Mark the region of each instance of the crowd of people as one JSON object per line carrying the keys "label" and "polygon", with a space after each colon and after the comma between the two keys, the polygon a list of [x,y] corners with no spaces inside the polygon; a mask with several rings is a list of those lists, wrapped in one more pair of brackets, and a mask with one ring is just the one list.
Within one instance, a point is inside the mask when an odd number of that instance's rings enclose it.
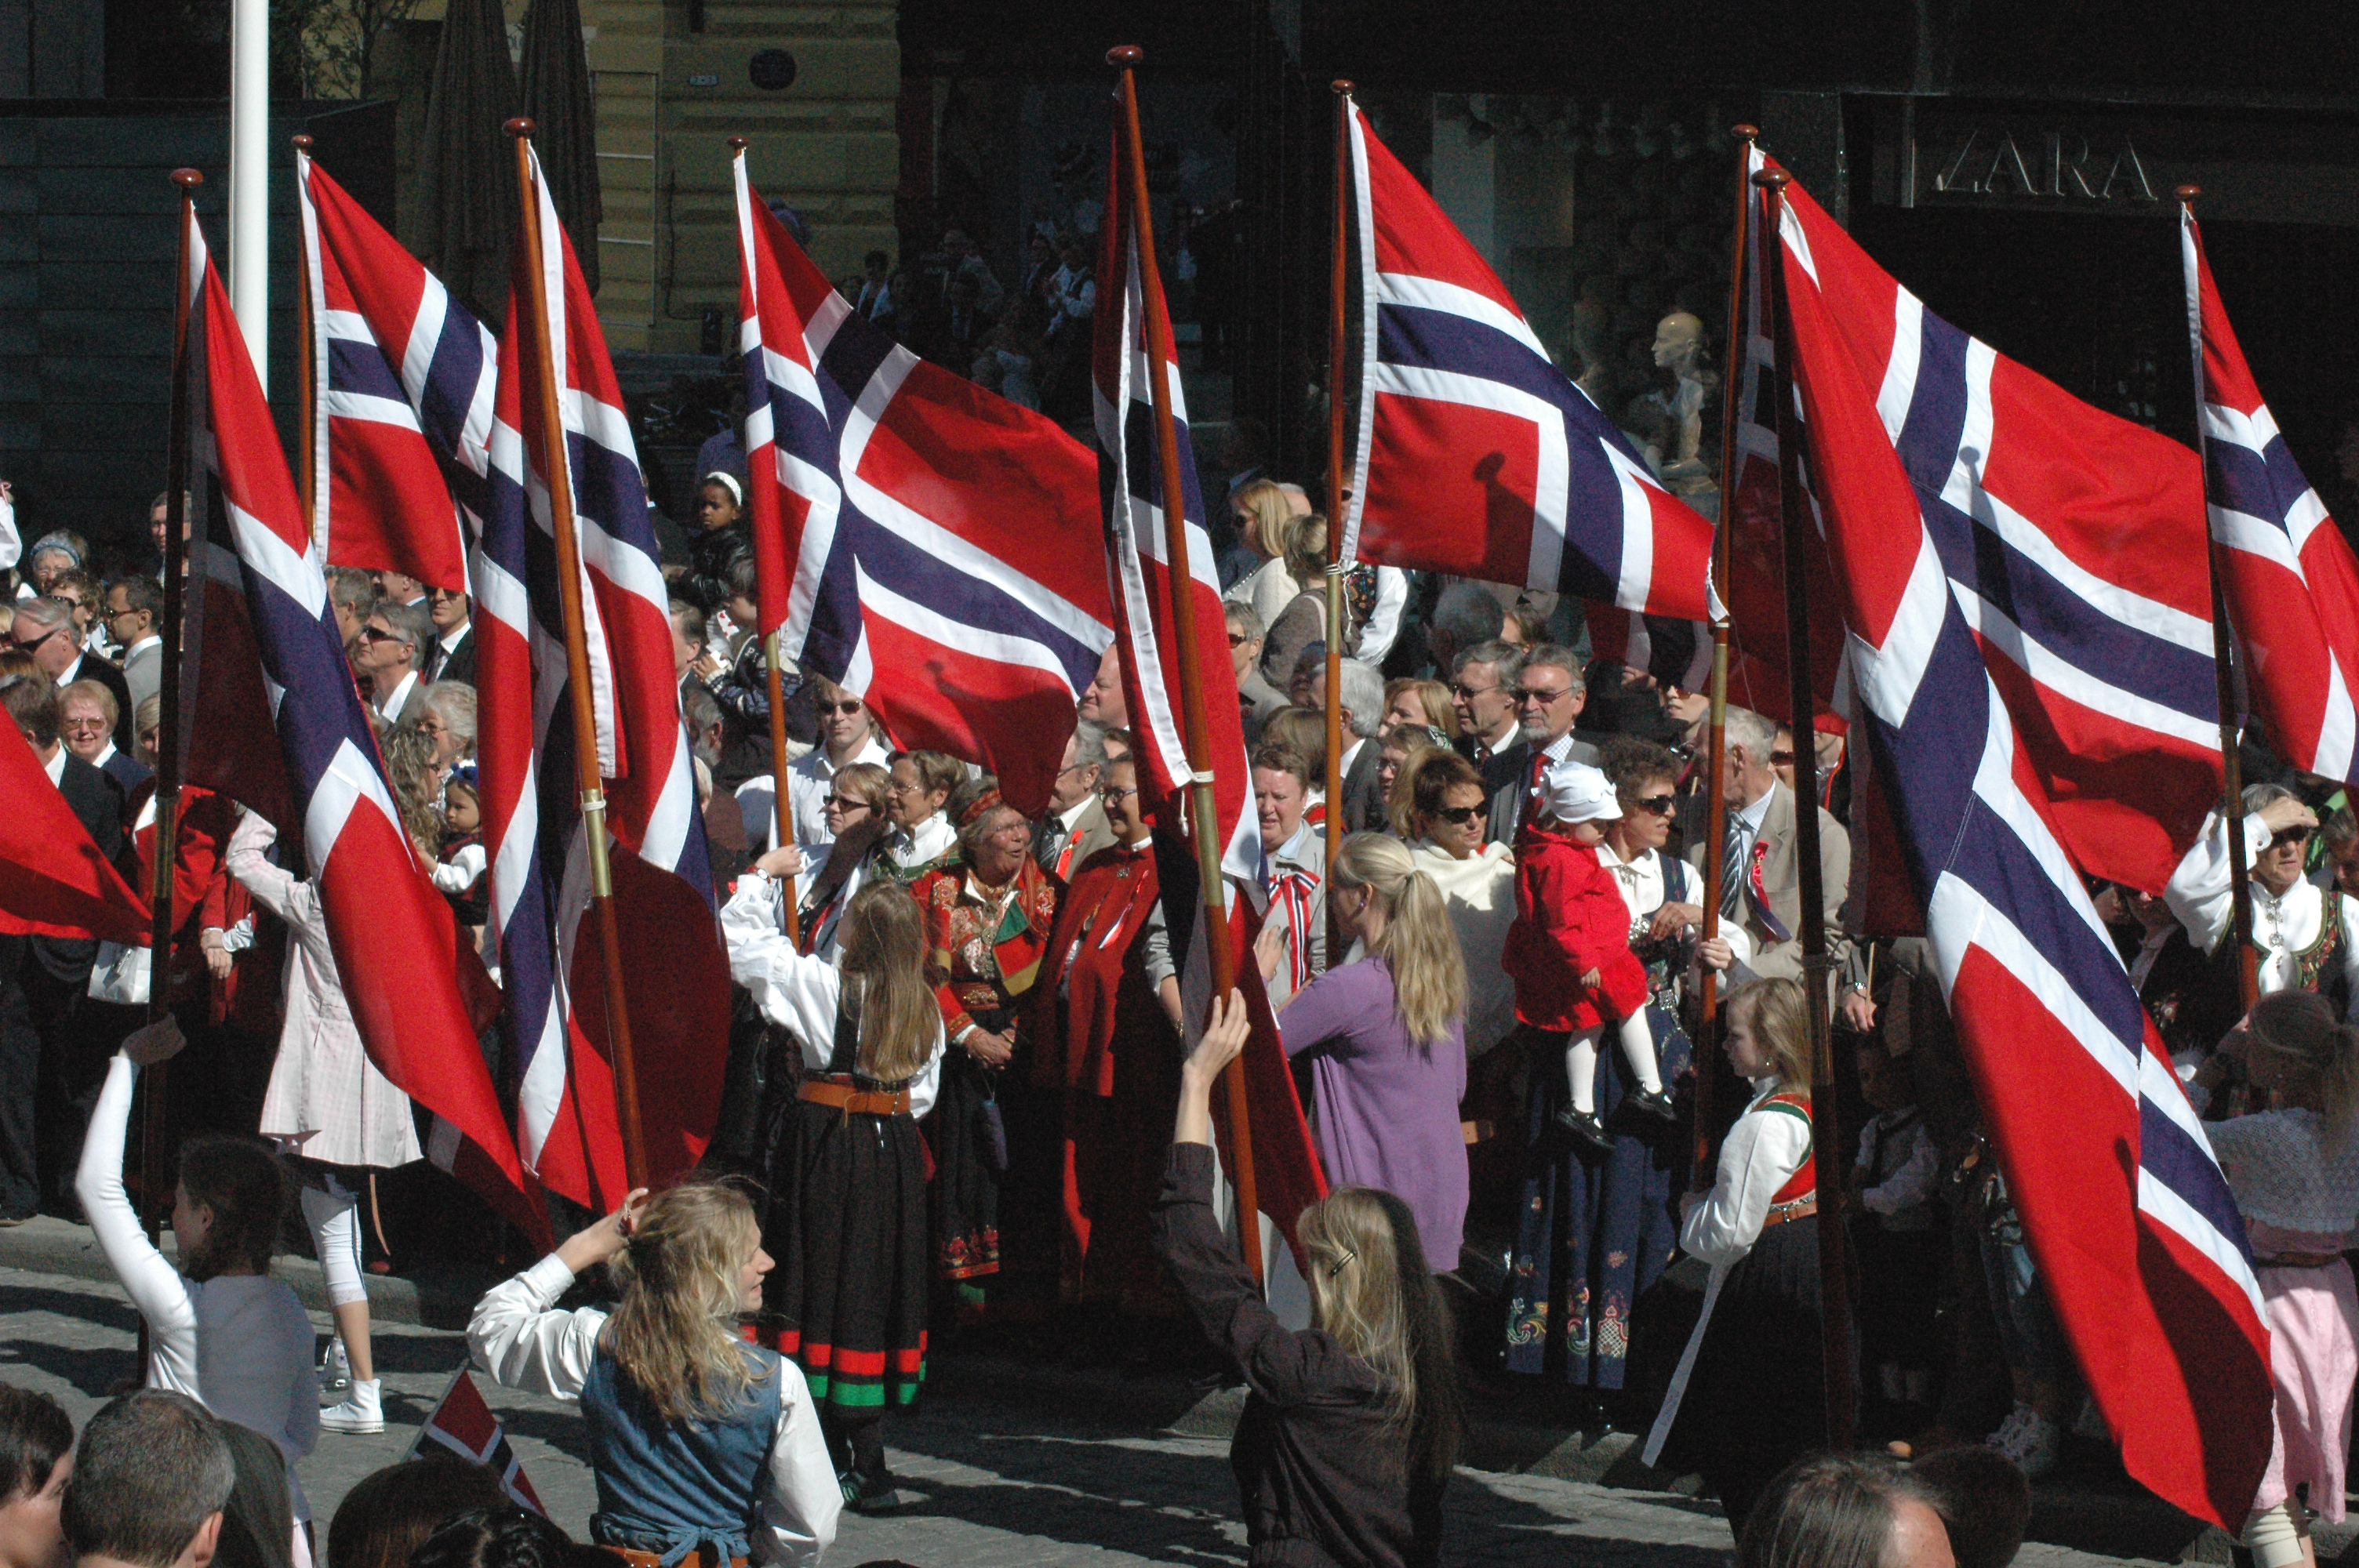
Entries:
{"label": "crowd of people", "polygon": [[[1707,703],[1690,685],[1693,647],[1666,627],[1649,668],[1592,655],[1577,603],[1364,566],[1345,574],[1345,648],[1330,689],[1322,518],[1301,489],[1247,466],[1227,488],[1217,551],[1264,866],[1255,950],[1331,1195],[1298,1219],[1310,1322],[1279,1324],[1241,1267],[1233,1200],[1206,1130],[1210,1083],[1245,1038],[1241,1007],[1188,1027],[1114,653],[1080,697],[1045,814],[1027,817],[973,761],[899,745],[857,693],[809,671],[782,683],[789,763],[775,773],[742,471],[703,475],[688,545],[669,563],[675,657],[738,1009],[721,1125],[698,1179],[603,1217],[557,1214],[560,1249],[483,1299],[470,1334],[478,1364],[505,1382],[578,1400],[598,1440],[597,1541],[646,1567],[688,1552],[814,1561],[842,1509],[897,1508],[885,1425],[919,1398],[936,1344],[1148,1365],[1248,1386],[1236,1463],[1257,1561],[1431,1563],[1467,1393],[1523,1400],[1582,1426],[1645,1432],[1647,1461],[1701,1474],[1752,1552],[1791,1510],[1857,1493],[1905,1534],[1990,1456],[2020,1484],[2107,1433],[2081,1388],[1982,1122],[1927,943],[1865,930],[1849,851],[1845,740],[1732,708],[1719,757],[1727,821],[1713,842]],[[202,1425],[174,1394],[270,1441],[293,1526],[308,1521],[299,1464],[326,1434],[383,1429],[369,1337],[362,1195],[422,1152],[413,1109],[362,1049],[299,850],[221,796],[189,792],[178,837],[171,1020],[144,1030],[145,954],[52,937],[0,937],[0,1226],[42,1211],[88,1224],[150,1327],[149,1400],[125,1421]],[[2267,1568],[2306,1560],[2308,1518],[2341,1519],[2359,1315],[2341,1238],[2359,1218],[2359,1034],[2344,1022],[2359,971],[2359,822],[2332,784],[2290,776],[2249,787],[2241,821],[2213,820],[2161,894],[2092,886],[2246,1214],[2276,1336],[2278,1443],[2247,1537]],[[58,532],[33,541],[0,620],[0,699],[102,852],[152,886],[161,568]],[[332,568],[329,592],[405,824],[464,928],[485,931],[469,597],[389,572]],[[1821,1179],[1839,1184],[1850,1228],[1861,1433],[1913,1463],[1813,1458],[1827,1433],[1819,1256]],[[139,1071],[186,1047],[207,1069],[174,1081],[176,1260],[149,1243],[125,1189],[125,1135]],[[1803,813],[1816,821],[1845,1143],[1817,1137],[1801,904]],[[338,1327],[325,1357],[269,1260],[291,1187],[322,1268]],[[2245,1016],[2230,912],[2231,833],[2245,836],[2263,1004]],[[875,317],[914,308],[880,255],[846,295]],[[1087,280],[1073,246],[1000,308]],[[956,309],[984,310],[989,272],[959,263]],[[581,1275],[614,1304],[559,1311]],[[1328,792],[1328,710],[1344,740]]]}

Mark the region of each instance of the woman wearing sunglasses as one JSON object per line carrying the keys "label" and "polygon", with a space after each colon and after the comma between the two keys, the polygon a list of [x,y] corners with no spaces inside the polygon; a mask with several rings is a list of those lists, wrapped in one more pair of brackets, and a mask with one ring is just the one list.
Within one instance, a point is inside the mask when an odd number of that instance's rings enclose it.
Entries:
{"label": "woman wearing sunglasses", "polygon": [[[2252,942],[2257,952],[2258,990],[2265,995],[2286,989],[2310,989],[2327,997],[2338,1018],[2348,1016],[2352,1000],[2359,992],[2359,903],[2338,892],[2321,889],[2302,875],[2308,841],[2318,827],[2317,815],[2285,785],[2263,782],[2245,788],[2242,822],[2252,896]],[[2197,947],[2220,962],[2212,984],[2231,991],[2236,984],[2226,949],[2233,915],[2231,887],[2233,870],[2224,827],[2216,811],[2206,821],[2203,834],[2173,873],[2165,890],[2165,900]]]}
{"label": "woman wearing sunglasses", "polygon": [[1480,770],[1454,752],[1436,748],[1420,752],[1403,765],[1395,794],[1407,804],[1403,835],[1418,868],[1434,879],[1466,960],[1470,988],[1464,1026],[1469,1062],[1481,1058],[1515,1029],[1513,986],[1500,965],[1506,932],[1514,918],[1514,857],[1507,845],[1485,842],[1487,806]]}
{"label": "woman wearing sunglasses", "polygon": [[803,879],[799,888],[801,951],[831,960],[837,956],[837,922],[864,881],[868,860],[892,826],[884,810],[890,777],[884,765],[861,761],[834,773],[821,810],[831,846],[806,873],[803,855],[793,845],[773,849],[756,860],[753,869],[770,878],[797,874]]}

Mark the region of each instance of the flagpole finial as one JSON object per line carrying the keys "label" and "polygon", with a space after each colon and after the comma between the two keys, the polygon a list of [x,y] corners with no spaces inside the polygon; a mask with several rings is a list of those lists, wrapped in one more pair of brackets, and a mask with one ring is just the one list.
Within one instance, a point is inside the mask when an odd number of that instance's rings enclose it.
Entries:
{"label": "flagpole finial", "polygon": [[1791,182],[1791,176],[1783,169],[1767,168],[1756,172],[1751,177],[1752,183],[1757,187],[1783,191]]}
{"label": "flagpole finial", "polygon": [[291,145],[300,153],[308,155],[314,145],[314,138],[308,134],[299,133],[291,137]]}
{"label": "flagpole finial", "polygon": [[1339,78],[1333,81],[1331,85],[1332,91],[1336,95],[1348,97],[1355,92],[1355,83],[1349,79]]}
{"label": "flagpole finial", "polygon": [[503,125],[503,130],[513,137],[530,138],[537,133],[537,125],[530,117],[517,116],[506,121]]}
{"label": "flagpole finial", "polygon": [[728,144],[734,155],[742,153],[750,146],[748,138],[742,135],[733,135],[728,138]]}
{"label": "flagpole finial", "polygon": [[204,175],[201,169],[184,167],[173,170],[169,177],[172,182],[189,191],[204,183]]}
{"label": "flagpole finial", "polygon": [[1732,127],[1732,135],[1738,140],[1747,143],[1755,142],[1760,135],[1757,127],[1752,124],[1740,123]]}
{"label": "flagpole finial", "polygon": [[1143,63],[1144,52],[1140,47],[1134,45],[1122,45],[1110,49],[1106,57],[1108,64],[1118,69],[1135,69]]}
{"label": "flagpole finial", "polygon": [[2183,204],[2190,204],[2202,194],[2202,188],[2199,185],[2190,183],[2178,186],[2174,192],[2175,198]]}

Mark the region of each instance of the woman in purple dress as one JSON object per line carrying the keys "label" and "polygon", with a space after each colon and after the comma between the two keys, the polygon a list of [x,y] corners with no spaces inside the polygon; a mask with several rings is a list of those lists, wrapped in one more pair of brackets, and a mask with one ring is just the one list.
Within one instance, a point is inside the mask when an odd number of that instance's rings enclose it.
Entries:
{"label": "woman in purple dress", "polygon": [[[1339,931],[1365,956],[1328,971],[1288,1000],[1277,1018],[1287,1054],[1310,1060],[1314,1133],[1329,1184],[1379,1188],[1403,1199],[1417,1222],[1425,1255],[1437,1271],[1457,1266],[1468,1197],[1468,1169],[1459,1108],[1467,1083],[1463,1025],[1468,989],[1464,961],[1440,891],[1397,840],[1379,833],[1354,833],[1344,840],[1328,882]],[[1283,949],[1266,939],[1258,955],[1266,973],[1273,968]]]}

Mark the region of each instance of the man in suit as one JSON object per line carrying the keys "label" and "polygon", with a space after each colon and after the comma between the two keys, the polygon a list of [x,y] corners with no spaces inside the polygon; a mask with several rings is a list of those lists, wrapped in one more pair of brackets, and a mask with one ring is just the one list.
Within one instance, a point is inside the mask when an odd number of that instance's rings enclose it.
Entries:
{"label": "man in suit", "polygon": [[1486,800],[1510,781],[1514,773],[1511,753],[1520,739],[1512,692],[1522,665],[1521,650],[1495,638],[1469,645],[1456,654],[1451,669],[1452,702],[1458,723],[1457,750],[1482,772]]}
{"label": "man in suit", "polygon": [[1505,694],[1513,703],[1518,739],[1502,754],[1495,753],[1495,770],[1485,766],[1486,784],[1493,788],[1488,832],[1490,840],[1512,845],[1546,767],[1565,759],[1594,766],[1598,759],[1594,746],[1575,737],[1572,725],[1585,704],[1586,690],[1578,659],[1570,650],[1556,644],[1541,644],[1524,650]]}
{"label": "man in suit", "polygon": [[435,638],[428,648],[423,677],[428,682],[456,681],[474,685],[477,650],[473,636],[470,602],[465,591],[436,587],[429,589],[428,609]]}
{"label": "man in suit", "polygon": [[1258,612],[1248,603],[1234,602],[1223,605],[1227,634],[1241,708],[1245,738],[1249,746],[1257,743],[1262,724],[1268,715],[1288,705],[1287,697],[1262,676],[1259,667],[1266,630]]}
{"label": "man in suit", "polygon": [[[1376,784],[1381,749],[1375,741],[1385,707],[1383,677],[1374,665],[1356,659],[1340,660],[1339,695],[1340,713],[1345,745],[1338,764],[1344,831],[1387,831],[1385,806]],[[1311,678],[1311,706],[1323,711],[1328,699],[1323,664]]]}
{"label": "man in suit", "polygon": [[29,654],[57,690],[84,678],[104,685],[115,699],[119,718],[113,735],[115,746],[128,752],[132,746],[132,705],[129,688],[121,671],[100,657],[87,653],[81,643],[70,601],[48,596],[18,602],[9,637],[17,650]]}
{"label": "man in suit", "polygon": [[162,667],[160,627],[163,607],[162,589],[153,579],[142,575],[111,580],[104,590],[104,616],[110,636],[125,650],[121,663],[134,714],[140,704],[159,693]]}
{"label": "man in suit", "polygon": [[1091,720],[1078,720],[1064,750],[1061,767],[1054,782],[1048,811],[1035,827],[1033,851],[1038,865],[1069,883],[1077,869],[1101,849],[1114,843],[1116,836],[1098,793],[1105,769],[1104,727]]}
{"label": "man in suit", "polygon": [[[84,1132],[114,1041],[95,1037],[96,1008],[84,996],[98,946],[93,940],[0,935],[0,1223],[19,1223],[38,1209],[79,1218],[71,1186]],[[125,863],[124,795],[114,780],[68,750],[62,742],[60,706],[55,688],[38,676],[19,675],[0,685],[0,702],[102,854],[121,866]]]}
{"label": "man in suit", "polygon": [[383,723],[413,721],[422,711],[423,684],[419,672],[425,651],[433,640],[432,623],[423,604],[403,604],[388,599],[380,600],[364,623],[354,654],[355,670],[371,678],[374,705]]}
{"label": "man in suit", "polygon": [[[1723,840],[1723,919],[1742,925],[1754,944],[1753,970],[1767,979],[1801,975],[1800,894],[1796,800],[1793,791],[1778,781],[1772,757],[1777,726],[1759,714],[1732,707],[1726,710],[1723,749],[1729,822]],[[1831,956],[1840,963],[1847,949],[1840,935],[1840,910],[1846,895],[1850,866],[1849,838],[1843,826],[1822,807],[1818,812],[1822,904]],[[1708,845],[1700,841],[1689,847],[1689,862],[1701,871]]]}
{"label": "man in suit", "polygon": [[61,689],[59,694],[61,734],[64,744],[71,753],[114,778],[126,796],[153,776],[152,769],[115,747],[112,739],[117,717],[113,693],[99,682],[84,679]]}

